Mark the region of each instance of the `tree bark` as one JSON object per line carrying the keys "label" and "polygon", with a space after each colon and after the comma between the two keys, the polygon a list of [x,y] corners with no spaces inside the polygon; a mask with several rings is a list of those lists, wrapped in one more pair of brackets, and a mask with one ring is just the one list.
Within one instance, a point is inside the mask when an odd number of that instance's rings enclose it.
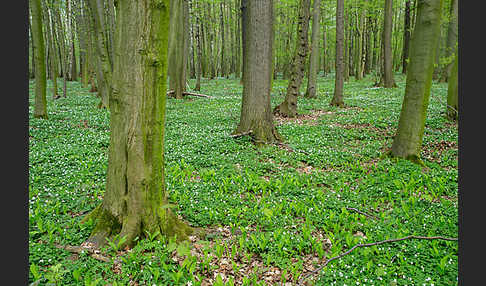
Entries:
{"label": "tree bark", "polygon": [[187,238],[192,229],[184,223],[171,211],[164,179],[164,131],[166,107],[166,81],[169,14],[169,0],[158,1],[152,0],[138,1],[118,0],[115,40],[114,72],[113,77],[113,92],[110,98],[110,142],[106,189],[102,204],[87,217],[95,219],[95,227],[88,241],[98,246],[105,244],[105,238],[117,235],[126,239],[121,245],[133,245],[137,236],[144,237],[147,232],[154,233],[158,231],[163,235],[170,236],[176,235],[179,240]]}
{"label": "tree bark", "polygon": [[344,23],[343,19],[344,9],[344,0],[337,0],[336,19],[336,51],[335,74],[335,85],[333,97],[330,104],[332,106],[344,106],[343,96],[344,74],[344,45]]}
{"label": "tree bark", "polygon": [[35,92],[34,115],[35,118],[40,118],[47,119],[47,103],[46,96],[47,90],[46,63],[45,50],[44,37],[42,23],[42,9],[40,0],[29,0],[32,17],[32,32],[33,38],[34,58],[36,67],[35,72]]}
{"label": "tree bark", "polygon": [[244,68],[245,72],[244,76],[243,91],[240,119],[238,126],[233,133],[235,135],[249,132],[256,144],[259,145],[281,141],[281,138],[273,124],[273,115],[271,109],[270,97],[272,78],[272,52],[274,39],[273,16],[273,0],[257,1],[250,0],[246,4],[246,31],[244,47],[246,50],[244,60]]}
{"label": "tree bark", "polygon": [[423,137],[432,80],[437,42],[438,42],[441,18],[442,0],[423,0],[419,2],[417,9],[417,20],[410,44],[410,61],[408,65],[405,94],[397,130],[392,146],[391,155],[397,157],[407,159],[420,164],[420,153]]}
{"label": "tree bark", "polygon": [[[201,41],[200,39],[201,35],[200,30],[201,23],[199,15],[196,15],[196,35],[195,33],[197,48],[197,61],[196,66],[197,64],[196,71],[196,77],[197,79],[195,89],[196,91],[200,91],[201,87],[201,83],[202,63]],[[196,4],[197,6],[197,1]]]}
{"label": "tree bark", "polygon": [[285,99],[281,104],[276,106],[273,111],[274,114],[279,114],[283,116],[292,118],[297,115],[297,99],[300,94],[300,89],[304,75],[305,66],[305,62],[308,50],[308,31],[310,16],[310,0],[301,0],[300,4],[296,48],[292,62],[292,70],[288,85]]}
{"label": "tree bark", "polygon": [[320,24],[319,26],[320,18],[320,0],[314,0],[313,6],[312,25],[311,47],[311,51],[309,59],[309,65],[308,76],[307,89],[304,97],[313,98],[317,98],[317,76],[319,65],[319,38]]}

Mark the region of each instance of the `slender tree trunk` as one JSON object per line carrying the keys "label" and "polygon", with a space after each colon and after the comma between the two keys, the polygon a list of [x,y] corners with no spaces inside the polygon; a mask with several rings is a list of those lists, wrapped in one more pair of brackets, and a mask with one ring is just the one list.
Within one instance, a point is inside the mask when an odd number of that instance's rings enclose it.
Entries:
{"label": "slender tree trunk", "polygon": [[314,0],[313,7],[312,23],[311,50],[309,61],[308,79],[306,92],[304,97],[313,98],[317,98],[317,76],[319,64],[319,35],[320,27],[319,23],[320,17],[320,0]]}
{"label": "slender tree trunk", "polygon": [[273,124],[273,118],[271,107],[270,97],[272,78],[272,52],[274,39],[273,14],[273,0],[259,1],[250,0],[246,4],[246,22],[247,26],[244,28],[246,32],[244,46],[245,51],[244,64],[245,75],[244,73],[243,95],[241,109],[240,121],[234,134],[239,134],[251,131],[251,135],[253,139],[258,145],[280,141],[281,138]]}
{"label": "slender tree trunk", "polygon": [[344,9],[344,0],[337,0],[336,19],[336,51],[335,74],[335,83],[334,94],[330,104],[332,106],[344,106],[343,96],[344,74],[344,61],[343,57],[344,51],[344,23],[343,19]]}
{"label": "slender tree trunk", "polygon": [[51,78],[53,85],[53,89],[52,93],[53,98],[57,98],[59,97],[58,92],[57,77],[58,73],[57,67],[58,63],[57,62],[57,57],[55,52],[56,48],[56,43],[52,32],[54,28],[54,24],[53,26],[50,15],[49,10],[46,6],[45,12],[46,11],[45,15],[46,19],[46,26],[45,24],[47,36],[49,37],[48,49],[51,56],[50,59],[50,70]]}
{"label": "slender tree trunk", "polygon": [[46,68],[45,48],[43,35],[42,18],[42,9],[40,0],[29,0],[29,5],[31,10],[32,20],[32,32],[33,38],[34,58],[36,67],[35,74],[35,93],[34,116],[36,118],[40,118],[47,119],[47,104],[46,95],[47,91],[46,89],[47,85]]}
{"label": "slender tree trunk", "polygon": [[305,71],[305,64],[308,48],[308,29],[310,17],[310,0],[300,0],[300,6],[298,28],[296,48],[292,62],[292,72],[288,84],[285,100],[274,108],[274,114],[279,114],[285,117],[295,117],[297,114],[297,99],[300,94],[300,89]]}
{"label": "slender tree trunk", "polygon": [[441,77],[441,82],[447,82],[454,64],[452,58],[457,45],[458,31],[458,0],[452,0],[451,4],[450,13],[450,18],[448,26],[446,52],[446,56],[450,61],[443,70]]}
{"label": "slender tree trunk", "polygon": [[404,34],[403,47],[402,70],[402,74],[406,74],[407,70],[407,66],[408,60],[409,50],[410,32],[411,28],[410,23],[410,4],[411,0],[406,0],[405,5]]}
{"label": "slender tree trunk", "polygon": [[169,78],[169,88],[175,92],[175,98],[179,99],[183,99],[183,93],[186,89],[186,78],[187,58],[185,57],[186,51],[186,47],[187,35],[185,35],[186,30],[185,11],[185,6],[184,4],[185,0],[171,0],[171,4],[170,6],[171,12],[170,21],[169,46],[168,54],[169,66],[168,74]]}
{"label": "slender tree trunk", "polygon": [[383,83],[383,87],[388,88],[398,87],[397,86],[394,79],[393,72],[393,58],[391,42],[392,38],[392,29],[393,25],[392,21],[393,17],[392,2],[394,0],[385,0],[385,10],[383,32],[383,43],[382,41],[383,48],[383,52],[384,70],[382,74]]}
{"label": "slender tree trunk", "polygon": [[[153,234],[160,231],[161,235],[172,236],[176,235],[179,240],[186,239],[192,229],[177,218],[169,207],[164,177],[164,131],[166,107],[166,80],[169,15],[169,0],[158,1],[152,0],[140,1],[118,0],[115,45],[113,85],[113,93],[110,99],[110,141],[106,189],[102,204],[88,216],[95,219],[95,226],[89,240],[97,246],[104,245],[105,239],[117,235],[125,238],[125,242],[121,242],[122,246],[134,244],[137,236],[144,237],[147,231]],[[141,53],[139,47],[145,47],[145,52]]]}
{"label": "slender tree trunk", "polygon": [[441,16],[442,0],[423,0],[418,4],[417,20],[410,44],[410,61],[408,65],[405,94],[397,130],[392,146],[391,154],[396,157],[404,158],[412,161],[420,163],[420,154],[423,137],[432,80],[437,42],[439,35]]}
{"label": "slender tree trunk", "polygon": [[449,76],[448,85],[448,91],[447,102],[446,115],[449,120],[458,120],[458,55],[456,49],[455,57],[451,71]]}
{"label": "slender tree trunk", "polygon": [[99,68],[98,70],[100,82],[98,82],[98,86],[99,90],[102,90],[100,107],[104,107],[109,108],[109,99],[112,93],[112,60],[110,53],[109,39],[106,30],[106,19],[104,15],[102,0],[88,0],[87,2],[91,11],[92,20],[94,32],[93,34],[94,38],[94,44],[96,51]]}
{"label": "slender tree trunk", "polygon": [[365,26],[366,10],[364,7],[360,7],[361,13],[359,17],[359,24],[357,27],[357,50],[356,71],[355,78],[356,80],[360,80],[363,78],[365,55],[363,51],[364,44]]}
{"label": "slender tree trunk", "polygon": [[[195,38],[196,36],[197,52],[197,62],[196,75],[197,79],[195,89],[196,91],[200,91],[201,87],[201,83],[202,63],[202,58],[200,34],[200,29],[201,23],[199,15],[197,15],[196,18],[196,33]],[[196,4],[197,6],[197,1]]]}
{"label": "slender tree trunk", "polygon": [[245,69],[245,59],[247,55],[246,54],[247,50],[245,46],[247,42],[247,28],[249,24],[248,23],[248,12],[247,10],[249,3],[250,0],[241,0],[241,19],[242,41],[242,73],[240,81],[240,83],[244,83]]}

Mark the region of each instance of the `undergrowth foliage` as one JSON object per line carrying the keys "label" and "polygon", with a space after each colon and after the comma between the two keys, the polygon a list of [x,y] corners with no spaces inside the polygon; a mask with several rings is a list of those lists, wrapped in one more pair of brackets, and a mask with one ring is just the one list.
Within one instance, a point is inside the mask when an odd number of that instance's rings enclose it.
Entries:
{"label": "undergrowth foliage", "polygon": [[[48,92],[48,120],[33,118],[34,82],[29,83],[29,281],[58,285],[198,285],[202,282],[212,285],[278,285],[297,281],[302,275],[320,266],[324,261],[345,251],[358,243],[366,243],[412,235],[457,237],[458,226],[457,207],[457,124],[449,124],[444,115],[447,85],[433,83],[422,152],[425,168],[407,161],[381,157],[390,148],[398,121],[406,79],[397,73],[397,89],[372,88],[372,78],[346,82],[344,97],[347,108],[329,107],[334,81],[333,75],[318,78],[318,99],[299,98],[299,120],[275,119],[279,133],[285,138],[285,145],[273,145],[256,148],[247,136],[235,139],[229,136],[236,126],[239,117],[242,87],[237,79],[202,80],[201,92],[215,98],[169,99],[167,109],[165,165],[168,190],[176,211],[194,226],[207,228],[207,235],[202,239],[191,237],[190,243],[178,244],[173,240],[156,240],[156,234],[146,235],[133,249],[119,249],[114,242],[101,251],[112,259],[110,263],[96,260],[87,253],[73,254],[57,246],[62,245],[79,245],[87,239],[93,227],[91,222],[79,224],[82,217],[100,203],[104,192],[109,136],[109,111],[96,108],[100,100],[77,82],[68,82],[68,97],[54,100]],[[359,249],[327,265],[314,280],[315,285],[457,285],[458,244],[453,241],[408,240],[400,242]],[[287,80],[278,79],[273,82],[272,107],[282,100]]]}

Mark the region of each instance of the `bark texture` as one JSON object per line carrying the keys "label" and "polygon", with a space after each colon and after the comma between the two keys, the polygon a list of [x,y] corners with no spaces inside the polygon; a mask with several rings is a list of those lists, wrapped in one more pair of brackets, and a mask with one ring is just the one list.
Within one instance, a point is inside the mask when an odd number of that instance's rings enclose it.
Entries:
{"label": "bark texture", "polygon": [[310,0],[301,0],[299,8],[298,29],[297,35],[296,50],[295,50],[292,62],[292,70],[288,84],[286,96],[283,102],[274,108],[274,114],[280,114],[281,116],[293,118],[297,115],[297,99],[300,94],[300,89],[305,71],[305,62],[308,50],[308,31],[310,16]]}
{"label": "bark texture", "polygon": [[273,115],[271,109],[270,95],[272,79],[272,53],[274,37],[273,24],[273,0],[256,0],[246,2],[246,8],[247,25],[244,29],[246,29],[244,50],[246,48],[243,66],[244,71],[243,93],[240,118],[240,122],[233,134],[235,135],[249,132],[253,139],[258,145],[275,142],[281,140],[280,136],[273,124]]}
{"label": "bark texture", "polygon": [[406,83],[405,94],[396,135],[392,145],[391,155],[416,162],[420,162],[420,154],[424,131],[433,73],[437,41],[438,41],[441,17],[441,11],[443,0],[424,0],[418,2],[416,25],[411,39],[410,62],[409,61]]}
{"label": "bark texture", "polygon": [[114,37],[115,46],[113,84],[113,92],[110,98],[110,142],[106,189],[102,204],[88,216],[95,219],[96,225],[88,241],[101,246],[107,237],[118,234],[127,239],[123,245],[133,245],[135,237],[145,237],[146,231],[153,233],[159,231],[162,235],[175,236],[183,240],[192,229],[177,218],[170,208],[164,177],[164,131],[166,107],[167,48],[169,12],[169,0],[148,0],[142,1],[118,0],[116,31]]}
{"label": "bark texture", "polygon": [[32,27],[33,43],[35,66],[35,92],[34,115],[35,118],[42,118],[47,119],[47,104],[46,95],[47,91],[46,62],[45,51],[44,36],[42,24],[42,9],[40,0],[28,0],[32,15]]}

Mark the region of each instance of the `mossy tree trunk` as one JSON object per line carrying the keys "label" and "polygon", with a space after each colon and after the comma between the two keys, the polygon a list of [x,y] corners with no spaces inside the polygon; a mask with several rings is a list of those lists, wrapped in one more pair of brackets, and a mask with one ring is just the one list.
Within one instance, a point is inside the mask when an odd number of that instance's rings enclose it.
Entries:
{"label": "mossy tree trunk", "polygon": [[32,16],[32,30],[35,68],[35,92],[34,115],[35,118],[42,118],[47,119],[47,101],[46,97],[47,91],[46,62],[45,51],[44,36],[42,24],[42,9],[40,0],[29,0],[29,4]]}
{"label": "mossy tree trunk", "polygon": [[298,27],[296,47],[292,61],[292,69],[287,89],[286,96],[283,102],[275,107],[273,111],[274,114],[280,114],[281,116],[293,118],[297,115],[297,100],[300,93],[300,89],[305,72],[305,62],[308,51],[308,31],[310,16],[310,0],[301,0],[299,7]]}
{"label": "mossy tree trunk", "polygon": [[248,25],[244,28],[246,32],[245,37],[244,51],[243,66],[244,73],[243,92],[239,126],[234,130],[234,134],[240,134],[249,132],[255,142],[259,145],[276,142],[282,140],[273,123],[273,115],[271,109],[270,95],[272,80],[272,53],[274,37],[273,22],[273,0],[256,0],[254,1],[246,1],[245,11],[247,19],[243,23]]}
{"label": "mossy tree trunk", "polygon": [[330,104],[332,106],[344,106],[343,96],[344,74],[344,21],[343,17],[344,11],[344,0],[337,0],[336,19],[336,46],[335,75],[335,83],[334,94]]}
{"label": "mossy tree trunk", "polygon": [[317,98],[317,76],[319,65],[319,38],[320,24],[319,26],[320,18],[320,0],[314,0],[313,6],[312,23],[311,49],[309,60],[309,64],[308,77],[307,87],[305,97],[312,98]]}
{"label": "mossy tree trunk", "polygon": [[46,4],[45,11],[45,24],[47,37],[49,38],[48,45],[48,50],[50,55],[49,59],[51,80],[53,84],[52,93],[53,98],[59,98],[58,91],[57,79],[58,71],[58,63],[57,59],[58,59],[56,51],[56,43],[54,35],[52,32],[54,30],[54,26],[52,24],[51,18],[49,14],[49,9]]}
{"label": "mossy tree trunk", "polygon": [[453,121],[458,119],[458,55],[456,50],[455,58],[453,64],[448,80],[448,89],[447,106],[446,113],[449,120]]}
{"label": "mossy tree trunk", "polygon": [[106,189],[102,204],[88,216],[95,219],[95,227],[88,241],[98,246],[105,242],[105,238],[118,234],[127,239],[122,245],[133,245],[136,237],[144,237],[147,231],[151,233],[159,232],[163,235],[171,236],[176,235],[180,239],[184,239],[193,230],[179,219],[168,207],[168,193],[165,187],[164,174],[164,131],[166,107],[166,83],[169,12],[169,0],[148,0],[142,1],[118,0],[115,39],[114,71],[113,78],[113,93],[110,99],[110,142]]}
{"label": "mossy tree trunk", "polygon": [[423,0],[418,3],[416,24],[413,33],[410,45],[410,60],[408,66],[405,94],[396,135],[393,142],[391,152],[392,156],[408,159],[416,162],[420,160],[420,154],[423,137],[432,81],[432,77],[434,69],[436,47],[439,35],[441,12],[443,0]]}

